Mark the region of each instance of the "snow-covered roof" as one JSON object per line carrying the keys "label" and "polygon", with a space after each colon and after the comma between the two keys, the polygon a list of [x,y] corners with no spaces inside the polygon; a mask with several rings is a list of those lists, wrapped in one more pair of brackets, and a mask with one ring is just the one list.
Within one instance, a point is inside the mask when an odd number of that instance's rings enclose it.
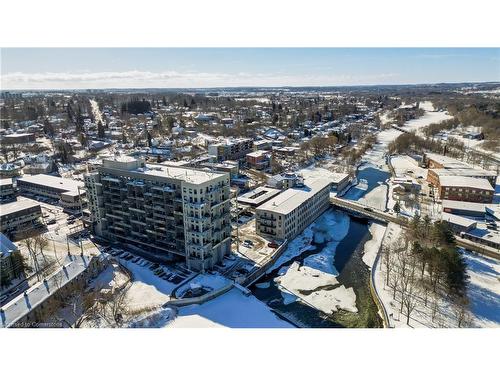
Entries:
{"label": "snow-covered roof", "polygon": [[302,204],[324,188],[330,185],[331,181],[323,178],[319,178],[317,179],[310,179],[304,188],[289,188],[282,193],[263,204],[256,209],[260,210],[264,210],[286,215]]}
{"label": "snow-covered roof", "polygon": [[43,302],[58,290],[84,271],[90,265],[91,257],[87,256],[76,256],[72,255],[67,257],[63,266],[45,279],[35,284],[2,307],[3,312],[0,314],[1,322],[3,327],[8,327],[14,324],[20,319],[30,312],[34,308]]}
{"label": "snow-covered roof", "polygon": [[27,199],[22,199],[24,200],[13,201],[15,202],[6,203],[1,205],[0,216],[4,216],[12,213],[27,209],[34,207],[40,207],[39,203],[35,201]]}
{"label": "snow-covered roof", "polygon": [[67,178],[65,178],[44,174],[36,174],[38,175],[27,176],[20,178],[17,182],[21,181],[48,187],[59,190],[60,192],[77,191],[79,187],[81,190],[84,186],[83,182]]}
{"label": "snow-covered roof", "polygon": [[440,185],[443,186],[458,187],[473,188],[485,190],[490,191],[494,191],[494,190],[490,183],[487,179],[470,177],[462,176],[440,176]]}

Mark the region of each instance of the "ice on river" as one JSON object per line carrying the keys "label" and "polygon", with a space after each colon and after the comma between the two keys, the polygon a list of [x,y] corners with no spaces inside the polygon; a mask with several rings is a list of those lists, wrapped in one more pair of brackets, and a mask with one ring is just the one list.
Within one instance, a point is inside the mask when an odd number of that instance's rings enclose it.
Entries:
{"label": "ice on river", "polygon": [[327,314],[337,311],[340,309],[357,313],[356,298],[353,288],[347,288],[339,283],[335,277],[327,273],[305,266],[300,266],[298,262],[294,262],[288,269],[286,274],[277,277],[275,280],[283,296],[285,304],[293,302],[297,300]]}

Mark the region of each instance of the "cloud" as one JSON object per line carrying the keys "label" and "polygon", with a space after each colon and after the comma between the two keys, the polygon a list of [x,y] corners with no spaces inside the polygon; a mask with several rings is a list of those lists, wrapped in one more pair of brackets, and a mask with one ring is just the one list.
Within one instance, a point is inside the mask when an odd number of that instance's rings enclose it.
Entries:
{"label": "cloud", "polygon": [[146,88],[150,87],[167,88],[210,87],[253,86],[316,86],[394,83],[398,75],[393,73],[385,73],[370,75],[338,75],[322,74],[318,75],[312,74],[292,75],[284,73],[275,74],[267,73],[255,73],[241,72],[237,73],[199,72],[191,71],[183,72],[173,71],[155,72],[135,70],[117,72],[56,72],[34,73],[13,72],[1,75],[2,89],[68,89],[91,88]]}

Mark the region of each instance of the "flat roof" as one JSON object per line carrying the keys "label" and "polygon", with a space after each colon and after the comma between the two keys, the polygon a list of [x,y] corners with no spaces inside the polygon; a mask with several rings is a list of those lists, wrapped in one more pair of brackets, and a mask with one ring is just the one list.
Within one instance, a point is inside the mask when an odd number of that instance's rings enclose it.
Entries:
{"label": "flat roof", "polygon": [[291,212],[296,208],[327,186],[330,185],[331,181],[325,178],[309,179],[303,188],[290,188],[258,207],[257,209],[260,210],[272,211],[278,214],[287,214]]}
{"label": "flat roof", "polygon": [[452,175],[459,176],[476,176],[495,177],[497,176],[496,172],[482,169],[474,168],[464,168],[448,169],[444,169],[439,168],[435,169],[429,169],[437,175],[441,177],[442,176],[448,176]]}
{"label": "flat roof", "polygon": [[475,222],[477,221],[460,216],[444,212],[443,212],[440,218],[444,221],[467,228],[469,228],[477,223]]}
{"label": "flat roof", "polygon": [[162,177],[173,178],[194,184],[201,184],[226,175],[228,173],[222,172],[217,172],[204,170],[162,165],[160,164],[146,164],[146,168],[139,168],[133,171],[136,172],[143,173],[147,175],[158,176]]}
{"label": "flat roof", "polygon": [[180,180],[193,184],[201,184],[223,176],[227,174],[226,172],[219,172],[201,169],[190,168],[179,165],[169,165],[157,163],[143,163],[142,159],[128,156],[118,158],[107,158],[103,160],[103,168],[115,170],[122,170],[128,172],[147,175]]}
{"label": "flat roof", "polygon": [[349,177],[349,174],[345,173],[332,172],[324,168],[315,167],[313,168],[305,168],[298,171],[297,173],[301,174],[307,182],[307,179],[314,178],[324,178],[329,179],[336,184],[344,180]]}
{"label": "flat roof", "polygon": [[261,150],[257,150],[259,151],[254,151],[250,153],[247,154],[247,156],[254,157],[258,157],[269,154],[270,152],[271,151]]}
{"label": "flat roof", "polygon": [[499,204],[489,204],[470,202],[462,201],[446,200],[442,200],[442,205],[443,209],[448,208],[459,210],[479,212],[485,213],[485,207],[491,207],[491,209],[496,209],[493,207],[499,207]]}
{"label": "flat roof", "polygon": [[8,134],[3,137],[8,138],[15,138],[27,136],[32,136],[35,134],[33,133],[14,133],[12,134]]}
{"label": "flat roof", "polygon": [[1,205],[0,216],[4,216],[13,213],[23,210],[38,206],[39,207],[41,207],[39,203],[35,201],[27,199],[22,199],[24,200],[13,201],[15,202],[6,203]]}
{"label": "flat roof", "polygon": [[44,174],[38,174],[36,175],[26,176],[17,180],[35,184],[49,187],[60,190],[61,192],[66,191],[78,191],[78,187],[83,188],[85,184],[81,181]]}
{"label": "flat roof", "polygon": [[467,232],[467,234],[471,235],[475,237],[483,239],[483,240],[491,242],[491,243],[500,244],[500,232],[487,229],[483,227],[477,227]]}
{"label": "flat roof", "polygon": [[472,167],[468,164],[457,159],[453,158],[447,156],[434,153],[425,153],[426,158],[433,160],[446,167],[453,168],[470,168]]}
{"label": "flat roof", "polygon": [[5,179],[0,179],[0,186],[8,185],[12,185],[13,182],[11,178],[3,178]]}
{"label": "flat roof", "polygon": [[462,176],[440,176],[440,182],[441,186],[453,186],[460,187],[481,189],[490,191],[494,191],[494,190],[490,183],[487,179],[481,178],[470,177]]}
{"label": "flat roof", "polygon": [[246,204],[255,205],[259,205],[279,194],[281,190],[268,187],[259,187],[244,194],[237,198],[238,202]]}

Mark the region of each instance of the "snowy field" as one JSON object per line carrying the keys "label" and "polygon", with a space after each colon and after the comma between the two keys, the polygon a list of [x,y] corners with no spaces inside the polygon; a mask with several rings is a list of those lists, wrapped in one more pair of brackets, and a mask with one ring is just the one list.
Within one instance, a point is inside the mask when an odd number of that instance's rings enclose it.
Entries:
{"label": "snowy field", "polygon": [[163,327],[172,328],[203,328],[218,327],[241,328],[295,328],[291,324],[277,317],[266,304],[260,301],[252,295],[246,296],[238,289],[234,288],[226,293],[210,301],[200,305],[192,305],[180,308],[178,310],[171,308],[163,308],[138,320],[132,324],[132,327],[153,328],[159,328]]}
{"label": "snowy field", "polygon": [[436,111],[431,101],[424,101],[419,104],[421,109],[425,110],[425,114],[417,119],[407,121],[403,126],[406,130],[415,131],[417,134],[422,135],[421,130],[427,126],[434,123],[439,123],[445,120],[449,119],[454,118],[446,112],[440,111]]}

